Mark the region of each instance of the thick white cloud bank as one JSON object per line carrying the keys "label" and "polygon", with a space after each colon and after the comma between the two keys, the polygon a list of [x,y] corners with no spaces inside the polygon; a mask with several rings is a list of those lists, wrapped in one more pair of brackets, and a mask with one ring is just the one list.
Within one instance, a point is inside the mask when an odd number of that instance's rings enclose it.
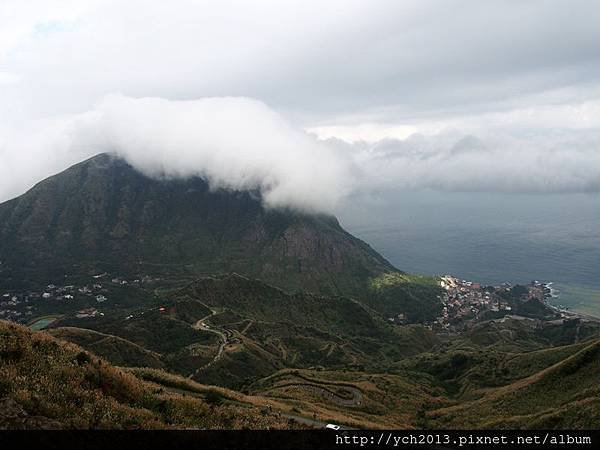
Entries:
{"label": "thick white cloud bank", "polygon": [[87,157],[103,152],[112,152],[125,159],[142,172],[153,177],[181,177],[200,176],[207,179],[212,187],[239,190],[260,190],[266,207],[288,207],[304,211],[333,212],[341,200],[352,194],[379,195],[386,199],[393,191],[424,188],[451,191],[553,192],[600,192],[600,132],[593,127],[528,131],[501,128],[482,128],[472,121],[469,133],[447,130],[426,135],[415,133],[403,139],[385,139],[369,143],[364,141],[350,142],[333,139],[320,139],[292,126],[280,115],[261,102],[253,99],[227,97],[182,101],[173,101],[157,98],[132,98],[121,95],[111,95],[102,99],[93,110],[73,116],[29,123],[27,127],[7,130],[0,134],[0,154],[5,175],[0,178],[0,199],[5,200],[22,192],[39,180]]}
{"label": "thick white cloud bank", "polygon": [[111,152],[125,159],[141,172],[153,177],[181,177],[200,176],[208,180],[211,187],[238,190],[260,190],[266,207],[289,207],[300,210],[321,212],[330,211],[349,188],[351,173],[350,159],[345,157],[335,148],[318,141],[303,131],[295,129],[281,116],[262,103],[253,99],[225,97],[185,101],[173,101],[157,98],[134,99],[120,95],[110,95],[101,100],[94,110],[70,118],[35,124],[33,133],[14,132],[13,137],[0,144],[0,155],[8,170],[1,186],[0,198],[6,198],[32,182],[32,177],[48,174],[80,159],[102,152]]}
{"label": "thick white cloud bank", "polygon": [[269,207],[288,206],[304,210],[329,211],[346,191],[350,180],[347,162],[332,149],[316,141],[302,131],[294,129],[279,115],[259,101],[243,98],[210,98],[193,101],[181,101],[175,102],[153,98],[135,100],[119,96],[109,96],[99,106],[100,128],[108,141],[106,145],[143,172],[151,176],[184,177],[196,175],[206,178],[211,186],[238,190],[259,189],[264,202]]}

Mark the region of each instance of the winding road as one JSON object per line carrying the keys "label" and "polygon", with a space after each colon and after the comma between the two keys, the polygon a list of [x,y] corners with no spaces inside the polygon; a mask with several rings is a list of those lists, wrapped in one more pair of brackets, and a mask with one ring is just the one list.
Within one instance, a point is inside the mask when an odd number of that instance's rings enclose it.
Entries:
{"label": "winding road", "polygon": [[[322,384],[314,383],[289,382],[275,385],[270,389],[277,389],[287,387],[299,387],[310,391],[340,406],[353,407],[361,406],[363,399],[363,394],[359,389],[348,386],[332,385],[347,391],[351,394],[351,398],[346,398],[341,396],[332,390]],[[259,393],[261,395],[268,395],[268,391]]]}
{"label": "winding road", "polygon": [[227,332],[223,332],[217,329],[214,329],[203,322],[218,313],[211,309],[211,314],[210,314],[199,320],[192,326],[193,329],[209,332],[216,334],[220,338],[220,342],[218,350],[215,356],[209,362],[195,370],[193,373],[188,376],[188,379],[192,379],[204,370],[205,370],[215,363],[222,357],[225,346],[229,343],[229,338]]}

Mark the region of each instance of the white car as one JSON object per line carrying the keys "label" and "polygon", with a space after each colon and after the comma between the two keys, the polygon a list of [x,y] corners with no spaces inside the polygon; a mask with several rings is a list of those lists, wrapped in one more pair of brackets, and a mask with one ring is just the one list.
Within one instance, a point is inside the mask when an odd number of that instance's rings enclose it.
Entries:
{"label": "white car", "polygon": [[339,425],[329,423],[324,427],[327,429],[331,429],[336,431],[341,429]]}

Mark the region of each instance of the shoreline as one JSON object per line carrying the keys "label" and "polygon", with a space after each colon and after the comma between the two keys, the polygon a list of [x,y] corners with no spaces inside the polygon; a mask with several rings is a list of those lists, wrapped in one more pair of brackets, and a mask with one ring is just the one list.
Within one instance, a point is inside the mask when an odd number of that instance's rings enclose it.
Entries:
{"label": "shoreline", "polygon": [[[513,287],[518,285],[529,286],[539,286],[543,287],[543,303],[550,309],[564,317],[578,318],[595,321],[600,321],[600,305],[597,312],[580,311],[569,305],[565,305],[558,302],[562,297],[564,290],[562,286],[571,286],[598,292],[600,302],[600,288],[596,288],[576,285],[569,285],[569,283],[558,283],[562,289],[557,289],[555,281],[541,281],[534,280],[528,283],[521,283],[505,282],[500,285],[489,284],[495,287],[505,286]],[[434,277],[441,279],[447,276],[465,282],[466,280],[451,274],[441,275],[436,274]],[[486,283],[469,280],[469,282],[484,286]]]}
{"label": "shoreline", "polygon": [[[596,315],[585,312],[581,312],[573,309],[564,309],[559,306],[553,304],[548,300],[555,299],[560,299],[561,297],[560,290],[552,288],[554,282],[549,282],[544,284],[544,287],[550,290],[549,297],[544,298],[544,303],[550,308],[562,315],[567,315],[577,317],[584,319],[592,320],[596,321],[600,320],[600,313]],[[558,294],[554,293],[558,292]]]}

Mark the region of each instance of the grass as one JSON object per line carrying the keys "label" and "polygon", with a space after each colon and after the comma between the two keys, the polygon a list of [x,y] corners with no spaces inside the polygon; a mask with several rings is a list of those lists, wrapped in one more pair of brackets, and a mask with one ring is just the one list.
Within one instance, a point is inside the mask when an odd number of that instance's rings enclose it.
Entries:
{"label": "grass", "polygon": [[395,317],[399,314],[404,314],[408,322],[420,323],[430,321],[440,314],[442,307],[440,297],[442,290],[436,278],[417,275],[411,275],[400,272],[387,272],[369,279],[369,285],[370,294],[362,301],[371,308],[386,317]]}
{"label": "grass", "polygon": [[245,406],[208,404],[200,399],[171,392],[144,381],[133,374],[113,366],[73,344],[58,340],[43,332],[34,333],[22,326],[0,321],[0,399],[10,406],[0,418],[0,426],[11,428],[18,426],[27,427],[33,423],[51,428],[143,428],[148,429],[177,428],[285,428],[289,426],[287,421],[273,416],[260,414],[260,410],[250,405]]}
{"label": "grass", "polygon": [[436,278],[419,275],[413,275],[400,272],[387,272],[372,278],[369,281],[370,288],[376,291],[380,291],[383,289],[402,284],[412,283],[419,284],[424,284],[428,285],[436,283]]}
{"label": "grass", "polygon": [[526,377],[504,386],[486,391],[479,399],[432,411],[428,415],[434,425],[441,428],[479,428],[483,427],[500,428],[588,428],[597,429],[600,425],[600,387],[597,381],[597,375],[600,368],[600,341],[594,341],[584,346],[571,348],[574,354]]}
{"label": "grass", "polygon": [[[163,292],[166,297],[131,310],[106,309],[103,316],[79,319],[68,315],[47,330],[63,339],[76,343],[116,365],[123,366],[163,368],[187,376],[211,360],[221,343],[215,334],[191,328],[198,319],[209,316],[207,322],[212,327],[232,331],[232,343],[226,347],[223,357],[197,377],[198,381],[240,389],[249,383],[285,367],[309,367],[317,365],[330,368],[377,371],[399,358],[429,349],[438,342],[432,333],[417,325],[405,327],[392,326],[377,312],[353,299],[337,296],[323,296],[307,293],[289,293],[261,282],[234,274],[203,278],[182,288]],[[167,308],[163,313],[156,310],[157,305]],[[210,316],[212,309],[217,315]]]}
{"label": "grass", "polygon": [[[597,374],[600,369],[600,338],[567,346],[525,352],[479,347],[461,338],[438,344],[436,350],[403,359],[383,372],[321,368],[272,368],[264,377],[246,383],[244,392],[199,382],[156,368],[119,368],[73,344],[56,339],[45,332],[32,333],[28,328],[0,321],[0,399],[6,411],[0,420],[0,426],[68,428],[284,428],[297,425],[287,419],[294,416],[344,424],[354,427],[392,428],[597,428],[600,415],[600,389],[597,383]],[[242,347],[242,355],[250,349],[257,355],[266,350],[248,340]],[[227,362],[209,377],[217,379],[233,363]],[[95,340],[103,336],[84,333],[82,338]],[[325,395],[324,391],[336,394],[338,399]],[[244,365],[238,365],[242,377]]]}
{"label": "grass", "polygon": [[149,367],[165,367],[165,362],[163,357],[158,353],[148,350],[141,346],[125,339],[91,330],[71,327],[62,327],[60,328],[52,328],[46,331],[54,337],[75,343],[116,365],[146,366]]}
{"label": "grass", "polygon": [[[354,426],[377,428],[414,428],[416,414],[423,406],[436,401],[426,383],[414,382],[403,376],[391,374],[374,374],[357,371],[306,370],[284,369],[251,385],[252,392],[259,393],[281,401],[295,401],[297,410],[305,413],[315,412],[329,420]],[[360,404],[356,403],[350,406],[340,404],[322,393],[319,387],[327,392],[333,392],[343,399],[348,397],[349,388],[361,393]]]}

